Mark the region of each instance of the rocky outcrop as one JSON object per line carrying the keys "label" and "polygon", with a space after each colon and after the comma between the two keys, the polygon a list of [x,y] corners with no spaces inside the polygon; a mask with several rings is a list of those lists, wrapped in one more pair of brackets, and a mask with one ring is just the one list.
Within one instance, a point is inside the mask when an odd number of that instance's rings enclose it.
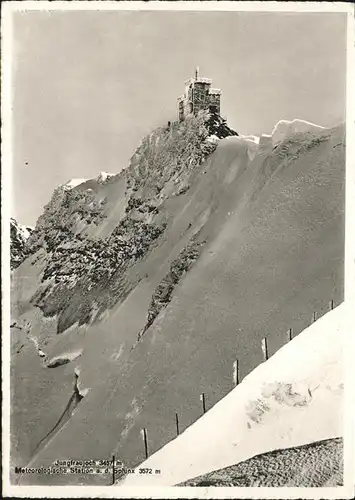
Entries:
{"label": "rocky outcrop", "polygon": [[190,115],[182,122],[175,122],[166,127],[161,127],[146,137],[131,159],[131,168],[127,170],[129,184],[135,193],[133,198],[151,198],[158,195],[164,196],[163,190],[169,181],[173,181],[177,190],[182,183],[187,184],[186,180],[197,167],[216,149],[217,143],[208,139],[213,135],[218,139],[238,134],[227,126],[226,121],[218,115],[205,112],[201,112],[196,116]]}
{"label": "rocky outcrop", "polygon": [[219,114],[215,113],[210,113],[207,122],[207,127],[210,135],[216,136],[221,139],[231,136],[238,136],[239,134],[228,126],[226,119],[222,118]]}
{"label": "rocky outcrop", "polygon": [[153,293],[147,316],[147,321],[143,329],[138,336],[139,340],[145,332],[153,323],[159,314],[167,305],[170,301],[174,290],[176,286],[182,278],[190,269],[199,256],[205,241],[199,241],[195,235],[191,240],[187,246],[182,250],[177,258],[172,263],[168,273],[159,284]]}
{"label": "rocky outcrop", "polygon": [[108,308],[113,306],[119,299],[124,299],[136,283],[126,279],[125,272],[139,260],[143,258],[151,246],[164,231],[166,224],[163,220],[158,223],[146,223],[137,221],[126,216],[108,238],[94,240],[87,238],[74,238],[70,243],[66,240],[55,248],[43,271],[42,280],[43,284],[34,296],[32,302],[42,309],[45,316],[58,316],[58,333],[63,332],[75,323],[81,325],[92,321]]}
{"label": "rocky outcrop", "polygon": [[28,226],[24,226],[19,224],[14,218],[10,218],[10,241],[11,269],[18,267],[29,254],[29,249],[28,240],[30,236],[33,231],[33,229]]}
{"label": "rocky outcrop", "polygon": [[69,189],[64,185],[56,188],[49,203],[44,207],[44,211],[37,221],[35,228],[28,243],[30,253],[35,253],[38,249],[43,248],[49,253],[55,250],[60,245],[69,241],[80,240],[81,232],[78,228],[79,222],[83,223],[83,227],[92,224],[98,225],[104,217],[104,210],[105,200],[98,202],[92,189],[82,190],[73,188]]}

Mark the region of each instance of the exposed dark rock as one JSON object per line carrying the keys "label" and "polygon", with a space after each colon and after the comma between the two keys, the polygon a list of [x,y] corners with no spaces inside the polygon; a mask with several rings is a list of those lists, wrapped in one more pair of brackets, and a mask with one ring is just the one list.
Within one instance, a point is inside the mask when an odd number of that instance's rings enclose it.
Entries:
{"label": "exposed dark rock", "polygon": [[165,308],[171,300],[173,292],[175,287],[196,261],[200,254],[203,246],[205,242],[198,241],[196,237],[193,237],[187,246],[181,251],[179,255],[172,263],[168,273],[158,285],[153,294],[148,311],[146,324],[138,336],[139,340],[145,332],[153,323],[156,318],[163,308]]}
{"label": "exposed dark rock", "polygon": [[46,366],[49,368],[55,368],[59,366],[61,366],[70,362],[70,359],[68,358],[62,357],[64,358],[58,358],[52,361],[48,362],[48,363]]}
{"label": "exposed dark rock", "polygon": [[221,139],[231,136],[238,136],[239,134],[227,125],[227,120],[223,118],[217,113],[210,113],[206,125],[210,135],[214,135]]}
{"label": "exposed dark rock", "polygon": [[33,229],[27,226],[21,226],[14,218],[10,218],[10,249],[11,261],[10,263],[11,269],[14,269],[20,265],[30,253],[30,247],[28,244],[28,239],[33,231]]}

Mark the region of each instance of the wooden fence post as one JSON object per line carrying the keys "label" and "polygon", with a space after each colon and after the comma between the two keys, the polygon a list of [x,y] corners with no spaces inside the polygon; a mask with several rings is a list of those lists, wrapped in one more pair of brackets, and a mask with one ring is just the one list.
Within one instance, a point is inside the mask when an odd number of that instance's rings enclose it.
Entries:
{"label": "wooden fence post", "polygon": [[288,332],[289,336],[289,341],[291,341],[293,337],[292,334],[293,334],[292,329],[293,328],[289,328]]}
{"label": "wooden fence post", "polygon": [[239,362],[237,359],[233,364],[233,382],[236,387],[239,383]]}
{"label": "wooden fence post", "polygon": [[147,459],[149,455],[148,452],[147,434],[147,429],[145,428],[144,427],[141,431],[141,434],[143,438],[145,450],[145,455],[146,459]]}
{"label": "wooden fence post", "polygon": [[112,458],[112,485],[116,484],[115,483],[115,455],[113,455]]}
{"label": "wooden fence post", "polygon": [[176,427],[177,435],[179,435],[179,424],[178,413],[175,413]]}
{"label": "wooden fence post", "polygon": [[333,299],[332,299],[329,304],[329,309],[332,310],[333,310],[334,307],[334,303]]}
{"label": "wooden fence post", "polygon": [[206,413],[206,406],[205,397],[205,393],[202,393],[200,396],[200,400],[202,401],[203,413]]}
{"label": "wooden fence post", "polygon": [[317,318],[316,317],[316,312],[313,312],[313,319],[312,317],[313,321],[314,322],[315,322]]}
{"label": "wooden fence post", "polygon": [[264,361],[267,361],[268,359],[268,350],[267,339],[266,337],[262,339],[262,349],[264,357]]}

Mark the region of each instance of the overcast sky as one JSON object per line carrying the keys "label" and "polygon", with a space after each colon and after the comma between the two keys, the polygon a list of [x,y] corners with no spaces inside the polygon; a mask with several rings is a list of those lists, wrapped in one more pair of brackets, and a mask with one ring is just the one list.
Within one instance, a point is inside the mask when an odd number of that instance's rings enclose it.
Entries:
{"label": "overcast sky", "polygon": [[215,12],[145,12],[101,11],[43,12],[14,13],[14,52],[13,56],[14,122],[13,215],[22,223],[34,225],[56,186],[72,178],[92,178],[101,171],[116,172],[125,167],[142,137],[154,128],[176,118],[176,99],[184,90],[184,80],[193,74],[196,65],[200,66],[200,75],[212,78],[212,86],[222,89],[221,114],[228,118],[229,125],[242,134],[269,133],[279,119],[302,118],[324,126],[333,126],[345,120],[346,29],[346,14],[312,13],[307,14]]}

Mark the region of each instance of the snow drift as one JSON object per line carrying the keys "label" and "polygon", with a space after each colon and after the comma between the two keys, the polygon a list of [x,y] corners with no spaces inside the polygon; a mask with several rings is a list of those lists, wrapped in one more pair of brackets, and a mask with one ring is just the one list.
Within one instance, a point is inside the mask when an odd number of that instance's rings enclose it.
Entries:
{"label": "snow drift", "polygon": [[285,120],[280,120],[275,126],[272,132],[272,141],[274,146],[278,144],[286,138],[291,136],[296,133],[302,133],[312,131],[319,131],[324,130],[324,127],[315,124],[304,120],[296,119],[291,120],[293,121]]}
{"label": "snow drift", "polygon": [[345,334],[342,326],[343,310],[340,305],[336,310],[329,312],[280,349],[267,361],[261,364],[253,371],[234,389],[208,412],[176,438],[139,466],[155,469],[162,469],[161,475],[147,475],[131,474],[123,481],[122,485],[175,485],[190,478],[218,469],[236,464],[255,455],[277,449],[288,448],[343,435],[343,349]]}
{"label": "snow drift", "polygon": [[216,486],[239,487],[332,487],[344,485],[344,471],[343,438],[332,438],[295,447],[270,451],[253,457],[237,464],[204,474],[179,484],[179,486]]}

